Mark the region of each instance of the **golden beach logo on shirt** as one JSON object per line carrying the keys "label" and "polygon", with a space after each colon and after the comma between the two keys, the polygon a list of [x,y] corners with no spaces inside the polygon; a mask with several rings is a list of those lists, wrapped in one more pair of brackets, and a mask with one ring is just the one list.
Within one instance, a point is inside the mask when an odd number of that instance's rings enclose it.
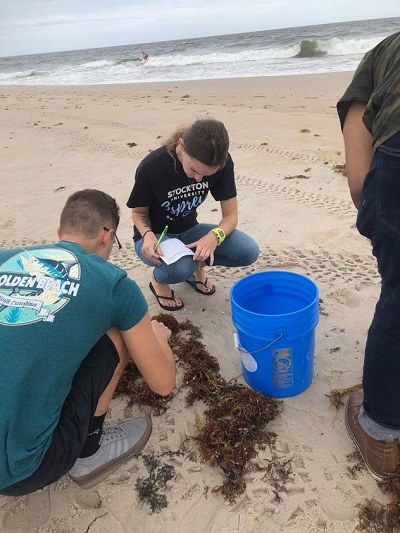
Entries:
{"label": "golden beach logo on shirt", "polygon": [[80,285],[81,268],[78,259],[69,250],[53,248],[39,248],[19,252],[0,266],[0,325],[17,326],[41,321],[46,322],[53,322],[56,313],[66,305],[72,297],[77,295]]}

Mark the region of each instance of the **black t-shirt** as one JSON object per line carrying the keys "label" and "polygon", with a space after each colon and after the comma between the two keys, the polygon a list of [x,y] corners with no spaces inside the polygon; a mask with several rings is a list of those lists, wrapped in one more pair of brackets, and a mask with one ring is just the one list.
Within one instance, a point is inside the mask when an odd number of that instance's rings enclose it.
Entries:
{"label": "black t-shirt", "polygon": [[[152,230],[156,233],[161,233],[165,226],[168,225],[168,233],[181,233],[197,224],[197,208],[206,198],[209,191],[216,201],[224,201],[236,197],[236,189],[234,177],[234,164],[229,153],[225,166],[212,175],[203,178],[201,182],[195,182],[186,175],[178,158],[170,156],[164,145],[152,152],[142,160],[136,171],[134,186],[127,202],[128,208],[143,207],[149,207],[149,214]],[[138,241],[141,237],[135,226],[134,231],[134,240]]]}

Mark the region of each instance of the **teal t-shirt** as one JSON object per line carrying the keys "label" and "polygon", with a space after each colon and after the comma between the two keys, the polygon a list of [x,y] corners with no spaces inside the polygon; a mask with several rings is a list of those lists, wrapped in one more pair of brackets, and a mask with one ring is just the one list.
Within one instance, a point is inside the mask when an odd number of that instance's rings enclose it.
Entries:
{"label": "teal t-shirt", "polygon": [[136,283],[128,277],[125,271],[96,255],[88,253],[78,244],[66,240],[54,245],[47,245],[0,251],[0,437],[0,490],[30,476],[38,467],[51,442],[52,434],[58,422],[62,406],[71,387],[72,380],[81,363],[98,340],[112,327],[127,331],[143,318],[148,308],[143,295]]}

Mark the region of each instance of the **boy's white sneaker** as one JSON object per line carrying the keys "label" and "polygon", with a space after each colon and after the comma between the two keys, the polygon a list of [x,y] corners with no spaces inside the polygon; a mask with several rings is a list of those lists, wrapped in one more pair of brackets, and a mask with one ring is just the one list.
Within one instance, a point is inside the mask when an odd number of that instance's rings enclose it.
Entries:
{"label": "boy's white sneaker", "polygon": [[84,458],[78,458],[75,464],[69,472],[69,475],[74,482],[85,488],[91,488],[105,478],[116,469],[118,465],[132,456],[141,452],[145,446],[152,432],[152,426],[151,421],[143,418],[138,418],[131,421],[125,422],[117,426],[112,426],[103,428],[99,449],[91,456]]}

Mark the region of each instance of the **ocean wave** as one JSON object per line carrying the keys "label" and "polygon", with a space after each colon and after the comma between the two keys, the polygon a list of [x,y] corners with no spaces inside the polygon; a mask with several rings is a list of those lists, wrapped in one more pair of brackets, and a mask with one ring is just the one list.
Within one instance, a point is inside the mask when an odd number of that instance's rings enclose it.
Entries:
{"label": "ocean wave", "polygon": [[356,54],[365,54],[369,50],[376,46],[383,38],[383,36],[374,36],[376,37],[364,38],[345,38],[347,39],[339,38],[333,38],[327,41],[322,45],[322,49],[326,50],[329,55],[336,55],[340,56]]}
{"label": "ocean wave", "polygon": [[193,55],[177,54],[169,56],[165,55],[155,56],[151,56],[146,63],[147,66],[161,67],[184,66],[200,64],[236,63],[240,62],[269,60],[289,58],[293,56],[296,50],[296,46],[288,46],[290,47],[272,48],[260,50],[253,49],[237,52],[216,52],[200,55],[201,54]]}
{"label": "ocean wave", "polygon": [[319,44],[316,40],[302,40],[300,44],[300,51],[294,57],[316,57],[326,55],[327,51],[320,49]]}
{"label": "ocean wave", "polygon": [[119,65],[117,64],[122,64],[134,62],[140,63],[140,58],[125,58],[121,59],[115,59],[111,61],[114,64]]}
{"label": "ocean wave", "polygon": [[302,40],[298,46],[299,50],[294,57],[316,57],[326,55],[336,56],[357,55],[363,54],[374,47],[382,40],[381,37],[376,36],[369,38],[333,38],[326,40]]}
{"label": "ocean wave", "polygon": [[[303,40],[298,43],[279,47],[271,47],[260,49],[250,49],[234,52],[214,52],[202,54],[192,54],[152,55],[146,63],[146,67],[174,67],[204,64],[222,64],[248,62],[254,62],[286,59],[294,57],[315,57],[327,55],[339,56],[352,55],[359,55],[363,54],[380,42],[380,37],[373,38],[346,39],[334,38],[327,40]],[[136,58],[134,59],[125,59],[113,60],[113,64],[118,64],[125,65],[128,63],[134,63],[138,68],[142,66]]]}
{"label": "ocean wave", "polygon": [[20,71],[8,73],[0,73],[0,81],[10,81],[20,79],[35,77],[41,77],[46,76],[50,73],[47,71],[43,71],[29,70],[27,71]]}
{"label": "ocean wave", "polygon": [[95,61],[85,62],[77,65],[73,65],[66,67],[61,70],[72,71],[76,71],[81,72],[90,71],[107,68],[114,64],[114,60],[97,60]]}

